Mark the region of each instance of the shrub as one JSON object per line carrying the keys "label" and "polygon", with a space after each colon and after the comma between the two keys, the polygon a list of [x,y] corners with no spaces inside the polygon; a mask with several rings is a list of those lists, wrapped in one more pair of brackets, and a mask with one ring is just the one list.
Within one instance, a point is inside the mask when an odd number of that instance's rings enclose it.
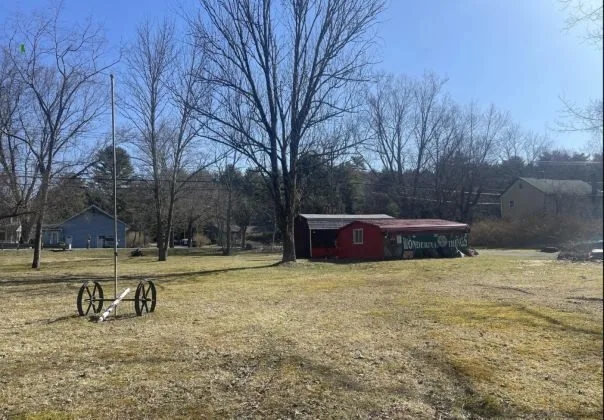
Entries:
{"label": "shrub", "polygon": [[568,216],[535,215],[523,219],[515,220],[505,220],[499,219],[483,220],[472,225],[470,235],[471,246],[498,247],[541,247],[551,245],[558,245],[571,242],[587,241],[602,237],[602,219],[584,219]]}
{"label": "shrub", "polygon": [[193,236],[193,240],[196,246],[200,247],[211,244],[210,243],[210,239],[206,236],[204,234],[198,233]]}
{"label": "shrub", "polygon": [[132,230],[127,232],[126,237],[126,246],[136,248],[145,246],[145,236],[144,232],[134,231],[133,232]]}

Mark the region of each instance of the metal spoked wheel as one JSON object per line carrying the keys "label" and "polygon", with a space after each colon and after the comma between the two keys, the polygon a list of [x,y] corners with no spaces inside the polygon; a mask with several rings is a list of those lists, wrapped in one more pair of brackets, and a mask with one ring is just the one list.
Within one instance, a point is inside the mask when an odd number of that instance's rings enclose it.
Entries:
{"label": "metal spoked wheel", "polygon": [[91,310],[95,314],[100,313],[103,307],[103,290],[100,284],[96,281],[92,282],[86,282],[83,283],[79,290],[77,298],[77,309],[80,316],[88,315]]}
{"label": "metal spoked wheel", "polygon": [[153,282],[148,280],[149,281],[141,281],[138,286],[136,290],[135,297],[135,310],[137,315],[140,316],[146,313],[153,312],[155,308],[156,304],[156,290],[155,286]]}

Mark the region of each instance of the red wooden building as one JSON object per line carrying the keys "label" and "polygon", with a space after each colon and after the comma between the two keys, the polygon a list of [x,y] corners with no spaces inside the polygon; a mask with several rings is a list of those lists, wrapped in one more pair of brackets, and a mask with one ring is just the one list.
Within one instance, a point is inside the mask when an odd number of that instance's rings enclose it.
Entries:
{"label": "red wooden building", "polygon": [[446,257],[456,255],[457,249],[468,247],[468,236],[469,228],[467,224],[437,219],[385,219],[383,220],[373,220],[355,221],[340,228],[337,233],[337,257],[344,259],[372,259],[430,257]]}
{"label": "red wooden building", "polygon": [[294,232],[296,255],[297,258],[312,258],[337,257],[336,237],[338,229],[356,220],[367,220],[392,219],[391,216],[384,214],[362,214],[358,215],[340,214],[300,214],[295,221]]}

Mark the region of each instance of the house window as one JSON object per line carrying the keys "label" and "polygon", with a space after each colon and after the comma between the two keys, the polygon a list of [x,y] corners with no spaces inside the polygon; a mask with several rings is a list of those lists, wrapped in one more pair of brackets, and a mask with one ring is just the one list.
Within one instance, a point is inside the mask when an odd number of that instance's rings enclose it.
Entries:
{"label": "house window", "polygon": [[515,207],[515,203],[514,200],[510,200],[509,203],[509,208],[513,208]]}
{"label": "house window", "polygon": [[353,229],[353,244],[363,244],[363,229]]}
{"label": "house window", "polygon": [[518,184],[519,189],[522,189],[523,188],[523,184],[521,183]]}

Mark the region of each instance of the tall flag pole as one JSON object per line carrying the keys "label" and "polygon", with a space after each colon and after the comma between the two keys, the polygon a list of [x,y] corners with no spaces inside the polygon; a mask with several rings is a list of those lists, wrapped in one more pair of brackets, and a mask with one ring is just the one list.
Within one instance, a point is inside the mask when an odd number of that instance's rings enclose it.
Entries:
{"label": "tall flag pole", "polygon": [[[118,279],[117,274],[117,264],[118,250],[117,252],[118,242],[117,213],[117,172],[115,138],[115,113],[114,90],[114,75],[110,73],[111,85],[111,106],[112,128],[112,138],[113,160],[113,198],[114,210],[113,214],[114,216],[114,257],[114,300],[117,299],[117,283]],[[115,316],[117,316],[117,307],[115,310]]]}

